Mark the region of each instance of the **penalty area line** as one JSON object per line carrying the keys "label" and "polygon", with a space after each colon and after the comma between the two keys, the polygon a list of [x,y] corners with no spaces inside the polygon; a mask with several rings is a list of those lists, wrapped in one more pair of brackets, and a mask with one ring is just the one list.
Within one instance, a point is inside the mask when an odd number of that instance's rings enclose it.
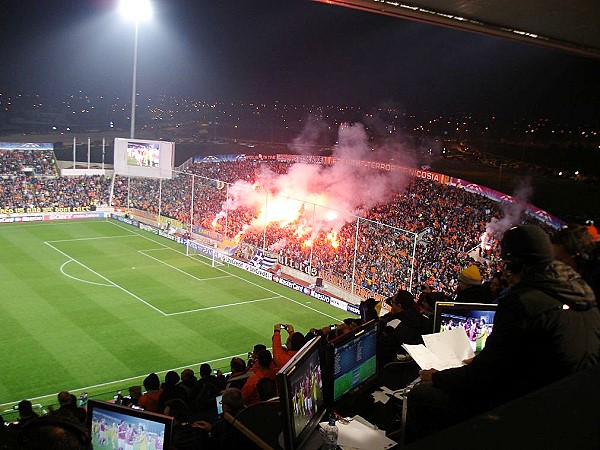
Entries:
{"label": "penalty area line", "polygon": [[192,278],[197,281],[204,281],[220,279],[229,278],[233,275],[226,275],[214,277],[204,278],[200,278],[193,275],[183,270],[164,261],[154,257],[146,253],[145,254],[146,250],[139,250],[138,252],[142,254],[147,257],[152,259],[174,270],[184,274]]}
{"label": "penalty area line", "polygon": [[164,315],[169,316],[180,315],[185,314],[203,311],[228,307],[244,305],[252,303],[260,302],[274,299],[283,298],[282,296],[273,296],[275,297],[270,297],[258,299],[239,302],[219,305],[183,311],[172,313],[167,313]]}

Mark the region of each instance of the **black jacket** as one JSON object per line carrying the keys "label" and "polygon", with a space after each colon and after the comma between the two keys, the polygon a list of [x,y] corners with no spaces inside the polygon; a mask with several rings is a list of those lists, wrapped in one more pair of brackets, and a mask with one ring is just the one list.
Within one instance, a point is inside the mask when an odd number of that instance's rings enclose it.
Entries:
{"label": "black jacket", "polygon": [[471,286],[458,292],[456,296],[456,302],[473,303],[492,303],[494,299],[490,291],[486,289],[484,285],[478,285],[476,286]]}
{"label": "black jacket", "polygon": [[399,319],[400,323],[394,328],[387,326],[383,327],[378,343],[379,357],[380,363],[384,365],[389,362],[396,360],[397,353],[405,353],[401,344],[423,344],[422,335],[432,333],[433,326],[431,320],[416,309],[407,309],[395,314],[389,313],[383,317],[383,322],[387,323],[392,320]]}
{"label": "black jacket", "polygon": [[500,404],[547,385],[569,375],[597,364],[600,359],[600,315],[592,290],[574,270],[562,263],[555,261],[546,266],[527,273],[523,280],[498,298],[498,305],[493,331],[487,341],[486,346],[470,365],[433,373],[432,381],[435,386],[455,396],[471,398],[484,409]]}

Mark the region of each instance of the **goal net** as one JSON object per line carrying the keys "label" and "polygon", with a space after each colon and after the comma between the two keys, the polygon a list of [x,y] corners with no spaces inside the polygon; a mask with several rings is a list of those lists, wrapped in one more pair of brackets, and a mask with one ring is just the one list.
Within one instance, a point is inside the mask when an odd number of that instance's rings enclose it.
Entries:
{"label": "goal net", "polygon": [[188,239],[186,247],[186,256],[197,259],[209,264],[213,267],[217,267],[225,265],[223,261],[223,254],[219,250],[216,245],[216,244],[212,247],[193,240]]}

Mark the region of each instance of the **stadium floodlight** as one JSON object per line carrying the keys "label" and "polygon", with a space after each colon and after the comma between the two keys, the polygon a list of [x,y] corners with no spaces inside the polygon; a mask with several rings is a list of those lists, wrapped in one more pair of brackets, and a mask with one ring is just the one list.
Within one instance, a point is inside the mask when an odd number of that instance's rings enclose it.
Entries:
{"label": "stadium floodlight", "polygon": [[137,62],[138,40],[138,34],[139,22],[150,20],[152,16],[152,8],[150,0],[121,0],[120,5],[120,11],[122,15],[128,19],[134,20],[135,26],[134,48],[133,67],[132,97],[131,104],[131,119],[130,138],[133,139],[135,134],[135,119],[136,97]]}

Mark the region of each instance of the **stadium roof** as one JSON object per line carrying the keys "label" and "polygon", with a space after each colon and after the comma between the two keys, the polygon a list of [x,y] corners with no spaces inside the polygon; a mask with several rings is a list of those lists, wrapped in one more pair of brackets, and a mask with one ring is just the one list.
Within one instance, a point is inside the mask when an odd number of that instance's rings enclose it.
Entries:
{"label": "stadium roof", "polygon": [[518,40],[558,49],[593,58],[600,59],[600,5],[598,0],[412,0],[401,1],[387,0],[316,0],[321,2],[440,25]]}

